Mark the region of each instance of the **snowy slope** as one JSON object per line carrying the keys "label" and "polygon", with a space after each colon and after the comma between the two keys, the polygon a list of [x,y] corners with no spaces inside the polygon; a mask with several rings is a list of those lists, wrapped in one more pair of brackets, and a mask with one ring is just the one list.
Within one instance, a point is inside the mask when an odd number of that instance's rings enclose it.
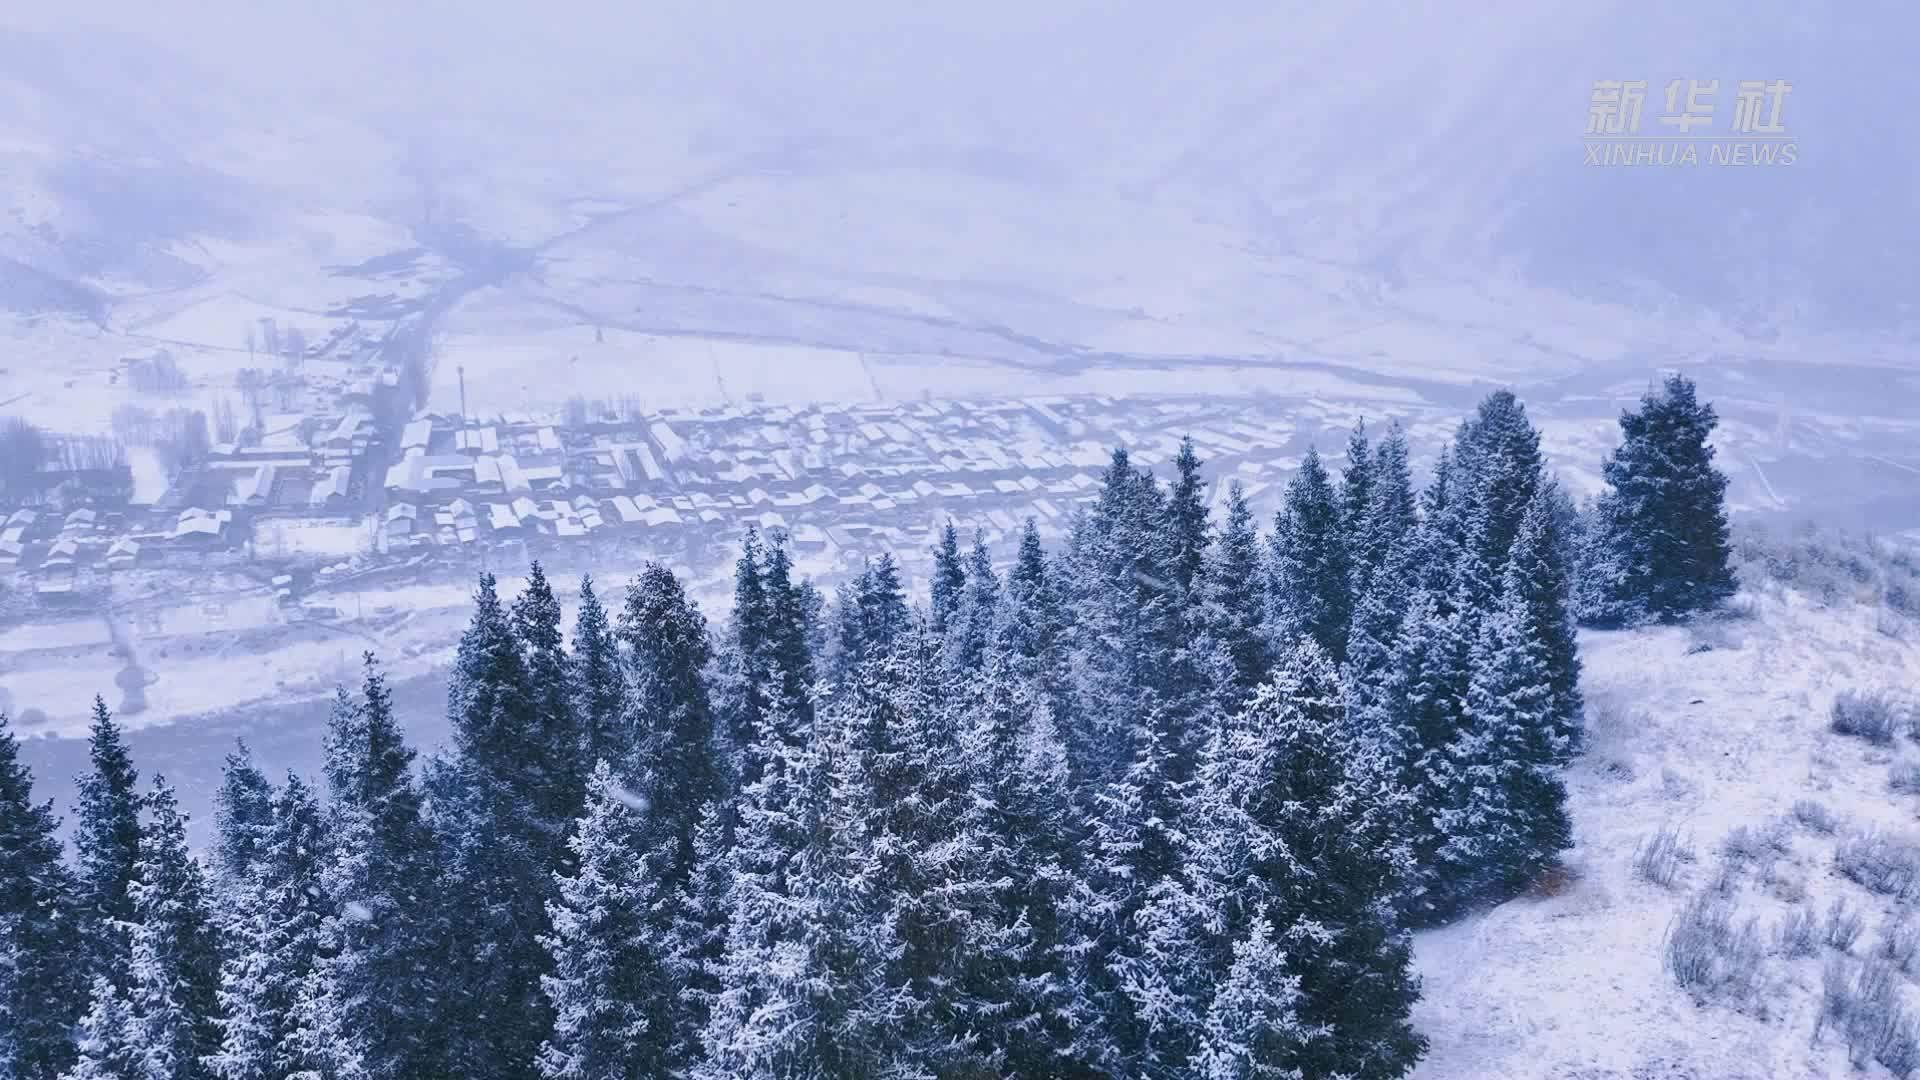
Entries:
{"label": "snowy slope", "polygon": [[[1868,606],[1822,609],[1796,593],[1742,597],[1752,615],[1700,627],[1585,634],[1586,685],[1593,715],[1592,746],[1568,778],[1578,845],[1568,859],[1572,879],[1555,896],[1522,898],[1417,938],[1417,959],[1426,987],[1415,1021],[1432,1040],[1432,1053],[1414,1075],[1425,1080],[1504,1078],[1787,1078],[1852,1075],[1840,1037],[1830,1029],[1818,1044],[1811,1043],[1826,947],[1806,958],[1786,959],[1772,945],[1773,928],[1796,906],[1823,918],[1836,897],[1863,911],[1866,930],[1851,952],[1864,957],[1897,904],[1850,883],[1834,870],[1833,850],[1852,830],[1871,825],[1918,837],[1916,797],[1890,791],[1890,766],[1920,759],[1920,748],[1904,738],[1884,749],[1828,732],[1828,706],[1842,689],[1920,688],[1920,631],[1900,623],[1906,641],[1882,632],[1879,610]],[[1719,1003],[1697,1005],[1662,968],[1662,939],[1686,898],[1708,888],[1721,870],[1720,843],[1731,829],[1785,819],[1797,799],[1818,799],[1842,819],[1832,837],[1795,825],[1786,833],[1792,849],[1767,873],[1749,869],[1734,888],[1737,919],[1755,916],[1769,950],[1754,1003],[1740,1012]],[[1640,879],[1633,870],[1635,847],[1666,824],[1690,838],[1697,856],[1670,890]],[[1905,986],[1910,1005],[1920,992]]]}

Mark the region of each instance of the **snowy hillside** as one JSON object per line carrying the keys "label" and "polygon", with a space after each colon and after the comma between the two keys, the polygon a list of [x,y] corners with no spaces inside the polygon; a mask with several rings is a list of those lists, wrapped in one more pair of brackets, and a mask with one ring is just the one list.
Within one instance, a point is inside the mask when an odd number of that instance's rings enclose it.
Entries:
{"label": "snowy hillside", "polygon": [[[1849,1075],[1844,1036],[1832,1026],[1813,1043],[1825,962],[1837,951],[1816,941],[1809,956],[1790,957],[1775,935],[1784,920],[1804,912],[1820,935],[1837,899],[1862,916],[1863,929],[1850,953],[1864,959],[1879,949],[1887,928],[1912,915],[1914,902],[1872,893],[1836,870],[1835,849],[1862,830],[1880,829],[1893,838],[1920,839],[1915,793],[1889,788],[1892,773],[1920,761],[1920,749],[1902,735],[1886,748],[1829,732],[1829,706],[1843,691],[1920,688],[1920,633],[1871,605],[1822,607],[1802,594],[1765,590],[1739,600],[1746,614],[1693,627],[1582,634],[1592,726],[1590,749],[1568,776],[1577,847],[1568,855],[1569,879],[1550,896],[1525,897],[1417,938],[1416,956],[1426,987],[1415,1021],[1433,1042],[1430,1056],[1413,1075],[1430,1080],[1537,1077],[1723,1080]],[[1726,892],[1735,929],[1751,916],[1765,955],[1745,1003],[1695,1002],[1662,966],[1664,936],[1690,897]],[[1644,880],[1635,870],[1636,848],[1670,825],[1695,853],[1670,888]],[[1828,835],[1794,818],[1800,800],[1812,800],[1832,811],[1837,827]],[[1722,854],[1728,834],[1743,827],[1755,838],[1744,857]],[[1910,977],[1899,979],[1908,1002],[1920,1002]],[[1778,850],[1768,851],[1762,838],[1778,823]]]}

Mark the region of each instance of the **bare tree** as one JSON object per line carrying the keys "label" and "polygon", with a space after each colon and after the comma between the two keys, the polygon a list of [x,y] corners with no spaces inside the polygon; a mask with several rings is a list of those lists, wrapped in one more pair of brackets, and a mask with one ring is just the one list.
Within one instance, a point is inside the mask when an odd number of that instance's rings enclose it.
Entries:
{"label": "bare tree", "polygon": [[33,492],[35,474],[41,469],[47,453],[46,441],[42,432],[23,418],[9,417],[0,420],[0,490],[10,501],[28,498]]}

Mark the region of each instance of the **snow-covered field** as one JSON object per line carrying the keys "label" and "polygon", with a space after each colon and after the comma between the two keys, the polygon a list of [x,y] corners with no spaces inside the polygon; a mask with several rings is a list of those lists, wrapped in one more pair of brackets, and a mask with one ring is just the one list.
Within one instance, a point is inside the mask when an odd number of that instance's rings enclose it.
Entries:
{"label": "snow-covered field", "polygon": [[[1852,1075],[1841,1034],[1831,1028],[1813,1041],[1827,947],[1790,959],[1774,943],[1774,929],[1796,909],[1823,921],[1836,898],[1863,914],[1864,929],[1851,954],[1865,958],[1891,920],[1914,914],[1914,904],[1875,895],[1835,871],[1834,848],[1858,829],[1920,839],[1920,797],[1888,788],[1891,768],[1920,760],[1920,748],[1903,736],[1884,748],[1829,732],[1828,709],[1842,690],[1920,690],[1920,627],[1887,621],[1874,606],[1820,608],[1798,594],[1745,595],[1750,615],[1690,627],[1582,635],[1592,727],[1590,747],[1568,777],[1577,846],[1568,856],[1569,879],[1550,896],[1525,897],[1417,937],[1417,961],[1426,989],[1414,1019],[1432,1041],[1431,1055],[1414,1074],[1422,1080],[1486,1080],[1492,1078],[1755,1080]],[[1768,867],[1746,860],[1731,887],[1735,926],[1751,916],[1767,949],[1752,999],[1738,1008],[1719,1001],[1696,1003],[1662,967],[1663,940],[1682,905],[1721,876],[1723,839],[1737,827],[1757,828],[1784,821],[1787,851]],[[1696,853],[1670,889],[1644,880],[1634,870],[1636,847],[1664,827],[1673,827]],[[1840,821],[1832,836],[1795,823],[1790,809],[1803,798],[1823,803]],[[1920,1003],[1920,991],[1901,978],[1908,1003]]]}

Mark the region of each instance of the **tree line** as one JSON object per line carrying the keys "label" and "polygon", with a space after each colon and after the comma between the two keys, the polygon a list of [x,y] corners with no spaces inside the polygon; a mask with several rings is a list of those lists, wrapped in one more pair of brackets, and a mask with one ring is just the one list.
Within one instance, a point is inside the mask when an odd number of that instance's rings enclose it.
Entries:
{"label": "tree line", "polygon": [[1561,772],[1581,737],[1577,612],[1619,622],[1680,615],[1725,595],[1724,518],[1710,474],[1712,413],[1672,381],[1625,418],[1606,499],[1580,512],[1541,463],[1538,434],[1511,393],[1489,395],[1415,489],[1403,433],[1354,431],[1338,478],[1309,451],[1264,536],[1237,485],[1218,523],[1207,512],[1202,464],[1186,442],[1164,482],[1116,450],[1097,497],[1054,552],[1029,523],[1004,571],[981,538],[942,532],[924,602],[913,603],[886,555],[828,596],[796,575],[784,536],[748,532],[737,563],[731,617],[713,628],[668,567],[648,564],[611,612],[585,578],[572,627],[538,564],[510,602],[482,574],[449,684],[450,745],[418,761],[373,656],[357,689],[340,691],[328,725],[323,778],[267,778],[242,746],[225,762],[214,846],[194,855],[171,786],[141,780],[109,709],[97,699],[69,859],[0,722],[0,1077],[335,1080],[413,1077],[607,1078],[1400,1077],[1421,1057],[1409,930],[1530,887],[1572,842]]}

